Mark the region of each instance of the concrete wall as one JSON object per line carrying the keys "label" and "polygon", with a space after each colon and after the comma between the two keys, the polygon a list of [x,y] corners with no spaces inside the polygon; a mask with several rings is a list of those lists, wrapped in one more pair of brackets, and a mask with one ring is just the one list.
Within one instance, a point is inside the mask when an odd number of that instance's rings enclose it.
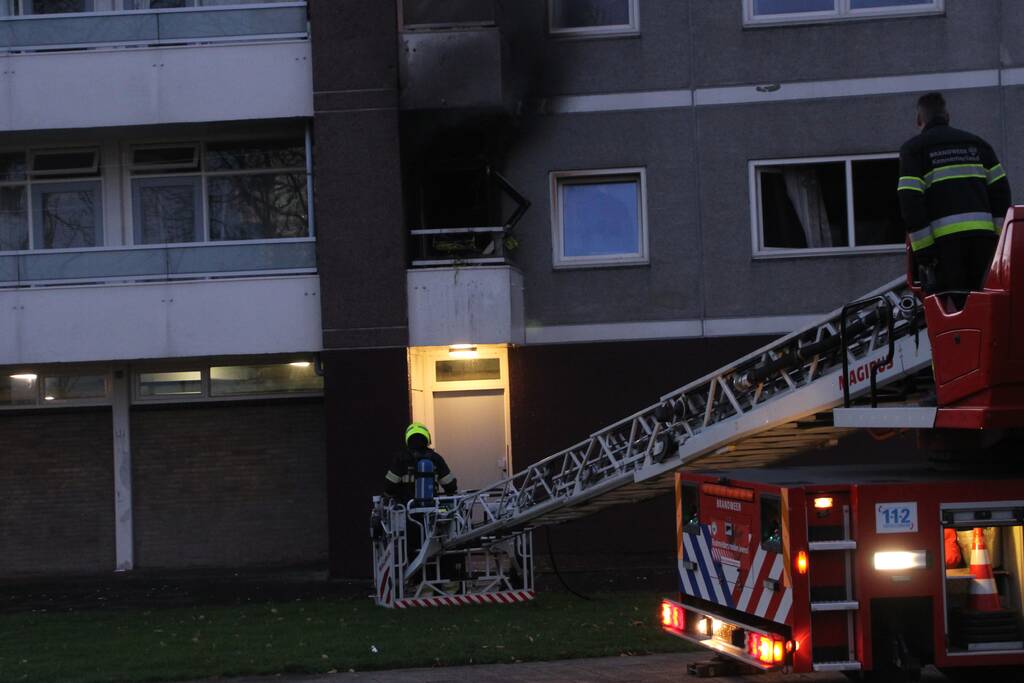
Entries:
{"label": "concrete wall", "polygon": [[402,436],[410,420],[407,351],[400,349],[340,350],[324,351],[327,467],[326,489],[327,493],[331,575],[340,578],[364,578],[372,576],[371,548],[367,525],[372,496],[381,494],[385,483],[384,476],[395,455],[403,446]]}
{"label": "concrete wall", "polygon": [[[534,203],[517,229],[521,244],[515,255],[515,263],[523,271],[527,325],[572,324],[702,317],[700,242],[700,217],[697,204],[697,186],[692,162],[693,138],[692,111],[684,108],[644,112],[595,113],[555,116],[531,116],[523,122],[518,142],[510,151],[507,171],[511,182]],[[549,172],[556,171],[637,167],[646,167],[650,248],[649,266],[585,268],[555,271],[552,265],[551,206]]]}
{"label": "concrete wall", "polygon": [[51,410],[0,414],[0,572],[0,576],[106,573],[113,571],[115,563],[113,453],[111,412],[109,407],[89,410]]}
{"label": "concrete wall", "polygon": [[188,122],[244,120],[311,116],[313,108],[309,41],[275,43],[61,52],[1,56],[0,87],[5,95],[0,98],[0,130],[33,130]]}
{"label": "concrete wall", "polygon": [[[737,339],[715,340],[704,339],[575,345],[537,345],[511,349],[509,355],[512,444],[512,470],[518,472],[527,466],[573,444],[602,427],[656,402],[660,396],[767,342],[762,336]],[[613,508],[556,528],[552,534],[560,567],[581,570],[621,569],[630,566],[662,566],[674,553],[674,517],[672,495],[665,495],[644,503]]]}
{"label": "concrete wall", "polygon": [[[901,274],[906,262],[901,253],[842,254],[763,259],[753,255],[749,161],[760,159],[893,153],[914,133],[913,106],[920,89],[945,88],[955,123],[988,138],[1002,156],[1012,182],[1024,176],[1024,162],[1014,150],[1015,133],[1024,126],[1019,85],[980,87],[985,84],[1017,83],[1023,76],[1011,70],[1021,59],[1013,27],[1024,28],[1017,5],[1005,2],[977,3],[948,2],[942,15],[752,28],[743,27],[741,2],[665,2],[640,0],[640,36],[583,39],[547,36],[544,9],[531,3],[506,4],[501,21],[513,44],[524,48],[512,54],[531,75],[531,99],[506,165],[507,177],[534,203],[518,230],[522,245],[514,259],[524,275],[527,327],[658,321],[692,322],[698,331],[703,320],[823,313]],[[647,266],[556,271],[552,266],[550,171],[642,166],[646,168],[651,263]],[[899,78],[844,85],[841,80],[891,76]],[[660,99],[642,93],[661,89],[680,89]],[[758,92],[755,85],[783,83],[778,91]],[[976,72],[965,80],[945,72]],[[799,89],[800,82],[829,81]]]}
{"label": "concrete wall", "polygon": [[327,556],[327,540],[323,401],[315,399],[238,404],[169,405],[133,408],[131,422],[133,449],[133,498],[135,533],[135,566],[141,569],[176,569],[192,567],[288,566],[324,562]]}
{"label": "concrete wall", "polygon": [[329,348],[401,347],[407,344],[405,268],[406,264],[399,150],[396,9],[394,3],[371,0],[311,0],[310,5],[314,75],[314,173],[319,269],[324,287],[323,312],[324,347]]}
{"label": "concrete wall", "polygon": [[489,344],[501,343],[522,344],[525,339],[523,321],[523,288],[521,272],[511,267],[458,267],[413,269],[408,272],[409,320],[410,346],[446,345],[456,341]]}
{"label": "concrete wall", "polygon": [[317,276],[289,277],[23,289],[0,291],[0,365],[55,362],[81,362],[106,360],[300,352],[308,352],[321,348],[319,286]]}
{"label": "concrete wall", "polygon": [[[995,68],[1000,62],[999,46],[993,37],[999,35],[1002,18],[1020,10],[1001,7],[1000,2],[965,2],[946,0],[944,15],[879,18],[800,25],[743,27],[740,0],[710,3],[699,0],[689,0],[692,16],[690,39],[698,56],[693,65],[694,86],[828,79]],[[656,31],[673,29],[649,24],[644,29]]]}

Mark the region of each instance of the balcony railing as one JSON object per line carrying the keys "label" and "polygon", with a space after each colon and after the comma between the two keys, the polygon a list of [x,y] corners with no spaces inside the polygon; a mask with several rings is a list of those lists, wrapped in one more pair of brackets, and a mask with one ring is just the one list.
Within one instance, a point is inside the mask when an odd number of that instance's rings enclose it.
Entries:
{"label": "balcony railing", "polygon": [[172,9],[14,16],[0,19],[0,51],[5,53],[41,50],[173,45],[276,39],[308,39],[308,21],[305,1],[288,2]]}
{"label": "balcony railing", "polygon": [[518,241],[513,231],[532,203],[512,186],[505,177],[488,166],[484,171],[488,180],[514,202],[516,208],[501,225],[493,226],[453,227],[436,228],[426,227],[412,228],[410,232],[413,254],[411,264],[413,268],[461,265],[508,265],[510,255],[517,247]]}
{"label": "balcony railing", "polygon": [[29,251],[0,254],[0,288],[96,283],[161,281],[187,279],[316,273],[315,240],[306,238],[253,242],[204,243],[66,250]]}

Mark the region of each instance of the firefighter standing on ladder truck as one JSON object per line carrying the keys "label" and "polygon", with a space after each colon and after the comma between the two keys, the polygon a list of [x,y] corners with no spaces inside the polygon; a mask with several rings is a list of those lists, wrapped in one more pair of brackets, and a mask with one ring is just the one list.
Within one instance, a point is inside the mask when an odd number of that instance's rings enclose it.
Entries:
{"label": "firefighter standing on ladder truck", "polygon": [[921,279],[927,293],[949,291],[957,308],[962,308],[967,296],[963,292],[980,290],[992,260],[1003,218],[1011,204],[1011,190],[1004,170],[991,146],[978,136],[952,127],[944,98],[940,93],[929,93],[919,98],[917,104],[917,125],[921,132],[902,146],[900,153],[900,175],[898,187],[902,217],[906,224],[917,270],[924,270]]}
{"label": "firefighter standing on ladder truck", "polygon": [[457,480],[442,456],[430,448],[431,436],[426,426],[418,422],[413,422],[407,428],[405,434],[405,449],[396,456],[385,476],[385,492],[403,504],[413,499],[428,504],[435,496],[439,485],[447,495],[454,495],[457,490]]}

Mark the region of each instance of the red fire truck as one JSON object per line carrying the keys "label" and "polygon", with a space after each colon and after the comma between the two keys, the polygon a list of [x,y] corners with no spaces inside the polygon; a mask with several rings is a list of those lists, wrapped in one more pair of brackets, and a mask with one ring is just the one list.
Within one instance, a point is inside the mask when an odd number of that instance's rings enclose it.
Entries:
{"label": "red fire truck", "polygon": [[1015,459],[1024,422],[1024,269],[1024,242],[1024,207],[1013,207],[1008,215],[984,290],[970,293],[961,307],[947,294],[922,295],[917,282],[910,282],[922,303],[932,352],[935,401],[885,406],[851,406],[835,411],[835,426],[917,429],[923,443],[960,454],[961,472],[928,473],[927,468],[849,467],[753,469],[675,474],[680,597],[662,603],[661,621],[665,631],[762,670],[831,671],[913,678],[926,663],[974,681],[979,667],[1011,667],[1012,673],[986,680],[1024,680],[1024,476],[984,476],[975,464],[1001,444],[1001,453]]}

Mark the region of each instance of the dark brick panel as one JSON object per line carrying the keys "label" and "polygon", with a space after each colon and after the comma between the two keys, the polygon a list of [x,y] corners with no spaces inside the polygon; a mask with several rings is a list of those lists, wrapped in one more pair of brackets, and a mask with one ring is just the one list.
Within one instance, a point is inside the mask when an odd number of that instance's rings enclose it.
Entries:
{"label": "dark brick panel", "polygon": [[[513,468],[515,472],[586,437],[594,431],[656,401],[660,396],[739,357],[769,341],[761,337],[529,346],[510,349],[510,388]],[[552,540],[559,568],[572,570],[626,569],[648,565],[675,554],[674,502],[671,494],[638,504],[615,507],[552,529]],[[546,541],[541,531],[535,541],[538,559],[547,555]]]}
{"label": "dark brick panel", "polygon": [[324,352],[326,412],[329,416],[327,431],[327,462],[329,501],[331,575],[337,578],[361,578],[371,576],[371,550],[368,527],[372,495],[382,493],[385,473],[392,457],[402,446],[402,440],[410,415],[406,350],[402,348]]}
{"label": "dark brick panel", "polygon": [[109,408],[81,411],[48,410],[29,413],[0,413],[0,576],[56,574],[87,574],[112,571],[115,565],[114,526],[112,418]]}
{"label": "dark brick panel", "polygon": [[323,562],[327,554],[323,400],[316,399],[269,402],[136,407],[132,413],[133,479],[136,566],[141,569],[157,568],[283,566]]}

